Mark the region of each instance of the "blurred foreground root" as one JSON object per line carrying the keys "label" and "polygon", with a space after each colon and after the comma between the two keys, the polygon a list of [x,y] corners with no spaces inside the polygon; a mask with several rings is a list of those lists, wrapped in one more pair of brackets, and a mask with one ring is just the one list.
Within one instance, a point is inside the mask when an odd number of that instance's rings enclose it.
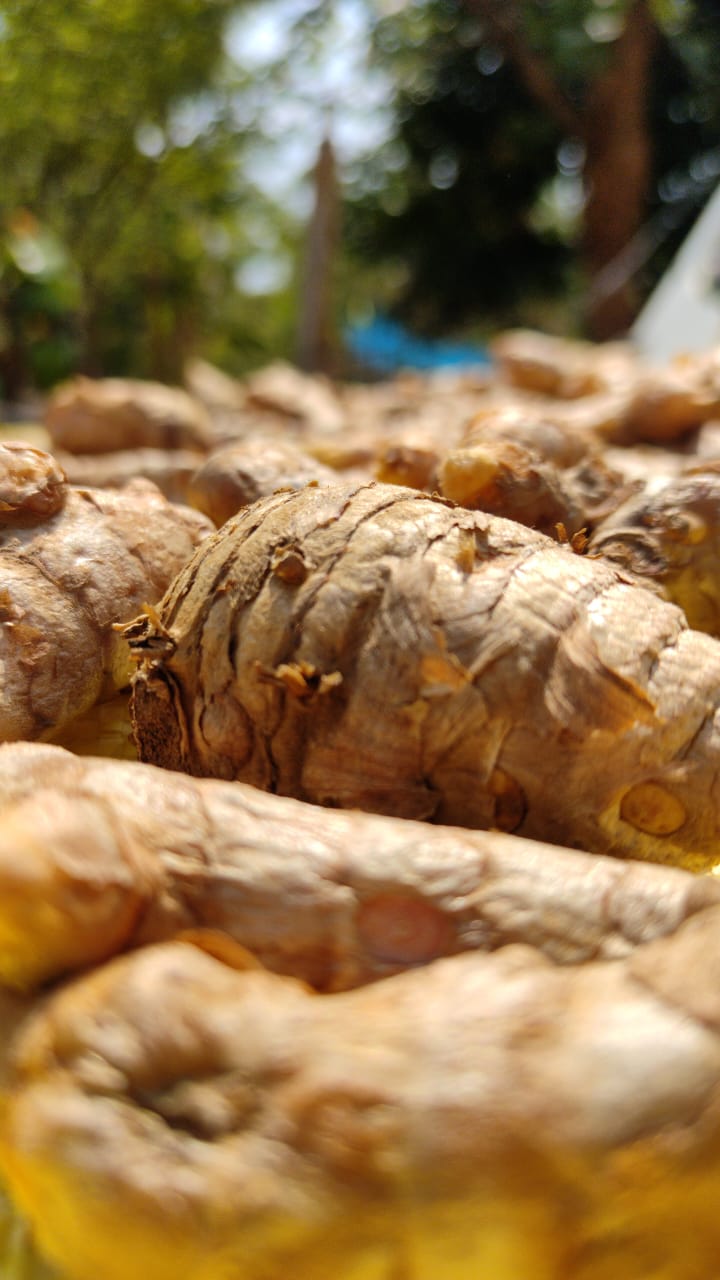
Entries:
{"label": "blurred foreground root", "polygon": [[331,811],[235,783],[195,779],[138,763],[80,758],[56,747],[26,743],[0,747],[0,982],[25,992],[77,969],[104,961],[120,950],[166,939],[188,930],[211,929],[251,951],[266,968],[300,978],[322,992],[346,989],[465,950],[493,950],[520,940],[559,964],[577,964],[596,958],[619,959],[647,941],[674,933],[687,918],[720,905],[720,884],[710,877],[699,879],[679,870],[594,856],[493,832],[470,832],[368,814]]}
{"label": "blurred foreground root", "polygon": [[124,1280],[132,1274],[156,1280],[267,1280],[271,1277],[436,1280],[607,1280],[608,1276],[695,1280],[715,1274],[720,1256],[720,1226],[716,1205],[720,1158],[720,1034],[718,913],[715,908],[621,961],[560,968],[525,946],[455,957],[340,995],[315,995],[295,981],[248,967],[239,971],[186,942],[150,947],[109,963],[52,996],[19,1033],[0,1140],[0,1167],[16,1202],[31,1223],[42,1250],[74,1280]]}

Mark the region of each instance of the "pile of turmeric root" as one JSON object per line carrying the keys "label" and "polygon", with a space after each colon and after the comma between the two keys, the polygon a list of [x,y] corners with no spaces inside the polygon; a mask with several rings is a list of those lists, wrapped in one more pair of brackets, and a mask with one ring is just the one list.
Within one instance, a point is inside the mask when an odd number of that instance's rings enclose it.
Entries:
{"label": "pile of turmeric root", "polygon": [[0,1271],[10,1280],[492,1280],[712,1280],[720,1256],[720,826],[720,353],[710,352],[651,369],[626,345],[599,347],[518,331],[497,337],[491,370],[340,386],[277,364],[238,383],[201,362],[189,367],[186,390],[115,380],[69,382],[49,399],[42,429],[0,444],[0,1020],[0,1181],[8,1208],[0,1220]]}

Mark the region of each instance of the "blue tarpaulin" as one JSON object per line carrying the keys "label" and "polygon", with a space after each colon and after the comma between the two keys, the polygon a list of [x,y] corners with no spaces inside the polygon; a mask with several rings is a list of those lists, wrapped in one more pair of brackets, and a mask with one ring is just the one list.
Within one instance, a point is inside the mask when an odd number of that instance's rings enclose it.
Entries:
{"label": "blue tarpaulin", "polygon": [[426,339],[413,334],[396,321],[381,315],[375,315],[371,321],[352,324],[346,328],[344,336],[348,351],[358,363],[380,374],[390,374],[402,369],[413,369],[429,371],[445,368],[469,368],[489,365],[490,358],[484,346],[439,339]]}

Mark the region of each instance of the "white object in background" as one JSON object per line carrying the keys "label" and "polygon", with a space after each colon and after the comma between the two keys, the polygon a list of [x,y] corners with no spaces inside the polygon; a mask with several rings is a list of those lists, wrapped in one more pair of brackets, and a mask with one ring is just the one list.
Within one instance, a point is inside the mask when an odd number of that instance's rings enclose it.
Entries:
{"label": "white object in background", "polygon": [[706,349],[720,344],[720,185],[710,199],[669,267],[640,313],[629,335],[643,357],[652,362],[664,362],[679,354]]}

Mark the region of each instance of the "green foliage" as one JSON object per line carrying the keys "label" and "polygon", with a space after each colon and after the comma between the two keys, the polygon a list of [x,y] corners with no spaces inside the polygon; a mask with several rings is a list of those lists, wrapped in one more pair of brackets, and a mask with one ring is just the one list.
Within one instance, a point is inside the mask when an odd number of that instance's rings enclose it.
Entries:
{"label": "green foliage", "polygon": [[23,202],[39,200],[48,205],[54,196],[89,203],[126,167],[136,162],[135,133],[141,124],[165,125],[171,106],[184,96],[204,90],[221,47],[222,22],[230,6],[227,0],[108,0],[6,0],[0,6],[0,101],[4,122],[0,143],[0,162],[12,178],[13,194]]}
{"label": "green foliage", "polygon": [[[249,77],[225,56],[227,23],[243,0],[0,0],[0,393],[12,398],[26,385],[47,386],[79,367],[95,373],[125,372],[176,379],[187,351],[197,350],[239,373],[274,354],[293,354],[298,281],[269,297],[244,297],[237,287],[237,268],[254,253],[298,260],[300,231],[293,213],[275,207],[243,177],[243,162],[288,130],[289,102],[299,102],[298,120],[322,90],[320,69],[343,30],[330,0],[295,8],[282,54]],[[550,314],[576,288],[582,154],[575,137],[533,99],[511,58],[502,56],[488,13],[522,16],[522,38],[541,61],[570,114],[583,112],[592,79],[605,65],[633,0],[418,0],[386,9],[374,29],[376,62],[392,72],[396,85],[396,133],[369,159],[348,166],[345,249],[335,273],[351,308],[385,302],[425,331],[450,331],[471,324],[481,331]],[[648,0],[663,31],[650,105],[657,168],[647,216],[658,220],[664,242],[646,269],[647,285],[665,262],[719,171],[720,90],[715,65],[720,23],[716,0]],[[558,323],[569,328],[574,314],[566,305]]]}
{"label": "green foliage", "polygon": [[522,23],[529,43],[549,60],[559,81],[576,102],[582,103],[592,78],[600,72],[607,61],[612,44],[622,29],[632,0],[610,0],[599,5],[590,0],[539,0],[539,3],[522,3]]}
{"label": "green foliage", "polygon": [[[514,70],[486,38],[476,19],[452,0],[443,0],[402,14],[400,32],[395,19],[378,27],[377,44],[386,55],[398,49],[401,84],[397,101],[398,130],[394,150],[377,157],[361,181],[372,190],[353,199],[348,218],[350,245],[357,257],[382,258],[405,265],[406,277],[395,306],[414,326],[429,332],[453,330],[474,319],[489,328],[501,317],[511,318],[529,290],[550,294],[564,289],[570,256],[557,234],[540,234],[531,227],[531,215],[539,189],[553,171],[560,136],[557,127],[533,105]],[[403,166],[382,176],[382,160],[399,156]]]}
{"label": "green foliage", "polygon": [[[353,252],[394,268],[397,284],[386,300],[403,318],[432,331],[472,324],[489,329],[506,323],[530,323],[553,298],[567,298],[566,310],[557,313],[565,330],[574,325],[582,194],[583,147],[569,126],[531,96],[516,63],[502,52],[489,14],[498,13],[505,22],[519,15],[521,38],[568,109],[565,119],[581,120],[593,79],[604,71],[633,0],[517,0],[419,0],[379,22],[375,32],[376,56],[392,68],[397,81],[396,133],[351,194],[349,225]],[[716,0],[656,0],[652,6],[660,30],[652,78],[648,123],[654,155],[654,177],[645,215],[652,241],[661,245],[642,269],[645,290],[654,283],[720,174],[720,85],[716,72],[720,17]]]}
{"label": "green foliage", "polygon": [[[228,104],[213,78],[223,56],[223,29],[235,0],[7,0],[0,1],[0,229],[5,228],[5,254],[0,277],[0,308],[16,310],[14,356],[32,365],[42,359],[18,317],[19,293],[37,292],[41,271],[16,269],[10,247],[14,225],[26,215],[62,247],[65,262],[57,261],[53,285],[56,294],[74,280],[78,296],[68,312],[66,354],[70,363],[78,352],[89,371],[132,369],[168,377],[178,374],[184,336],[204,302],[208,244],[227,245],[224,263],[215,255],[209,275],[231,277],[238,203],[237,144]],[[46,361],[43,375],[36,366],[22,369],[22,379],[54,376]],[[5,341],[5,364],[14,354]],[[20,313],[32,315],[23,302]]]}

